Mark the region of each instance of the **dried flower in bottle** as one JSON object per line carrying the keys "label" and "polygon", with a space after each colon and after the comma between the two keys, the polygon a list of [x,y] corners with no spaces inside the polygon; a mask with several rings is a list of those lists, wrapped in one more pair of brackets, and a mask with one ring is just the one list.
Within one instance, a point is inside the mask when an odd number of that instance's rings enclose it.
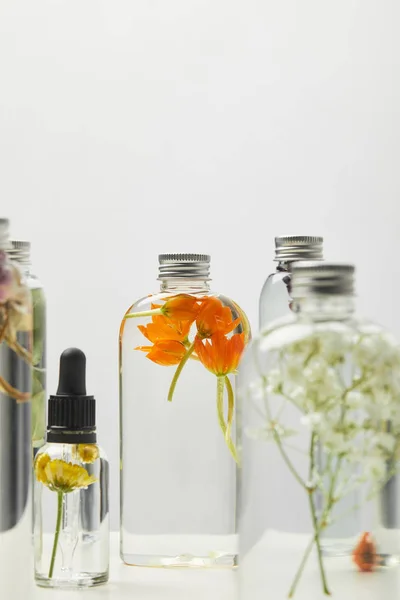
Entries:
{"label": "dried flower in bottle", "polygon": [[355,548],[353,552],[353,561],[357,566],[360,571],[365,572],[371,572],[377,567],[379,563],[379,559],[378,555],[376,551],[376,546],[369,532],[364,532],[359,542]]}
{"label": "dried flower in bottle", "polygon": [[88,464],[94,463],[99,457],[99,450],[96,444],[78,444],[78,454],[82,462]]}

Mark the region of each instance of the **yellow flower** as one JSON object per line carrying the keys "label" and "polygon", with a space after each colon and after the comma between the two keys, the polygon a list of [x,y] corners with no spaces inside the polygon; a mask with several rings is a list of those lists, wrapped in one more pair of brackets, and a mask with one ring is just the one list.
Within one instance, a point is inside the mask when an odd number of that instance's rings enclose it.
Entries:
{"label": "yellow flower", "polygon": [[35,467],[36,478],[45,485],[52,491],[65,493],[69,493],[77,489],[86,488],[98,480],[94,476],[89,474],[85,468],[79,465],[68,462],[58,459],[51,460],[49,456],[45,454],[40,456],[36,462]]}
{"label": "yellow flower", "polygon": [[45,474],[45,470],[47,465],[50,461],[51,460],[49,455],[47,454],[39,454],[35,462],[35,473],[37,480],[43,483],[46,483],[47,479]]}
{"label": "yellow flower", "polygon": [[78,452],[79,456],[83,463],[92,463],[99,458],[99,450],[96,444],[78,444]]}

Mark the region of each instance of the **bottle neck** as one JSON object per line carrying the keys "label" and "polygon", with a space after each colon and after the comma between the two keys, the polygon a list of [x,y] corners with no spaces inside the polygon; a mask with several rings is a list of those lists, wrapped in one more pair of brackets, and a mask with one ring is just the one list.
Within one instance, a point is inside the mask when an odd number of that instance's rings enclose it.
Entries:
{"label": "bottle neck", "polygon": [[75,430],[71,431],[48,427],[46,439],[47,443],[75,444],[79,444],[83,443],[88,444],[92,444],[97,442],[97,435],[96,428],[86,430],[82,431]]}
{"label": "bottle neck", "polygon": [[27,277],[27,276],[31,275],[31,263],[15,261],[21,272]]}
{"label": "bottle neck", "polygon": [[197,293],[208,292],[210,288],[208,281],[203,279],[181,278],[171,278],[162,280],[161,285],[161,292],[182,293]]}
{"label": "bottle neck", "polygon": [[324,296],[320,295],[316,296],[310,295],[305,298],[293,300],[292,309],[295,313],[309,317],[315,320],[341,320],[349,318],[355,312],[355,304],[354,297],[349,295],[328,295]]}
{"label": "bottle neck", "polygon": [[290,272],[290,263],[286,261],[279,261],[277,265],[276,270],[279,272]]}

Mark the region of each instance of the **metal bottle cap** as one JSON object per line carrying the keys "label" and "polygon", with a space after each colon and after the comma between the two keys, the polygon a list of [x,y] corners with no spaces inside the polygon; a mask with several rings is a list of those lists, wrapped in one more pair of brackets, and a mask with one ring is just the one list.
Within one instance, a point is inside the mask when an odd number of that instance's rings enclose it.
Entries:
{"label": "metal bottle cap", "polygon": [[209,280],[210,265],[210,256],[205,254],[161,254],[159,257],[159,280],[174,278],[184,278],[199,279],[207,281]]}
{"label": "metal bottle cap", "polygon": [[292,298],[303,298],[309,295],[343,295],[352,296],[354,293],[354,276],[355,268],[353,265],[344,263],[335,263],[312,261],[301,261],[294,264],[292,269],[291,292]]}
{"label": "metal bottle cap", "polygon": [[275,261],[286,262],[304,260],[323,260],[323,238],[318,236],[288,236],[279,236],[275,238],[275,244],[276,248],[275,253]]}
{"label": "metal bottle cap", "polygon": [[31,245],[29,241],[11,240],[11,247],[8,253],[11,259],[22,265],[30,265],[30,253]]}

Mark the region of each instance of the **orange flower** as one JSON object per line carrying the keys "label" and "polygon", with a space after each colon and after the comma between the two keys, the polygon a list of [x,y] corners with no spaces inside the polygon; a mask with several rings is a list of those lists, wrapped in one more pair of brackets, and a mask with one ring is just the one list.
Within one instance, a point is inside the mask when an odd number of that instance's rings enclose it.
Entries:
{"label": "orange flower", "polygon": [[371,537],[369,532],[365,532],[362,536],[359,542],[353,552],[353,560],[355,564],[356,564],[360,571],[367,572],[373,571],[375,567],[379,564],[379,559],[376,550],[376,546]]}
{"label": "orange flower", "polygon": [[171,298],[168,298],[160,308],[161,312],[164,316],[179,320],[188,320],[191,322],[195,321],[199,308],[198,301],[196,297],[184,294],[180,294]]}
{"label": "orange flower", "polygon": [[160,365],[169,366],[179,364],[186,352],[186,348],[181,342],[173,340],[162,340],[155,342],[153,346],[142,346],[135,348],[147,353],[147,358]]}
{"label": "orange flower", "polygon": [[235,334],[229,339],[225,337],[222,333],[217,332],[209,339],[204,342],[200,339],[196,338],[194,346],[198,357],[204,366],[210,371],[219,377],[223,376],[236,371],[245,346],[244,333]]}
{"label": "orange flower", "polygon": [[152,322],[146,326],[138,325],[138,328],[150,342],[155,343],[161,340],[166,340],[182,342],[188,338],[191,325],[190,321],[185,321],[173,320],[161,315],[154,315],[152,318]]}
{"label": "orange flower", "polygon": [[215,297],[207,297],[202,303],[202,304],[196,319],[196,323],[198,332],[197,335],[202,339],[209,338],[214,334],[218,332],[226,335],[231,332],[237,327],[242,318],[238,318],[232,321],[232,312],[230,308],[223,305],[221,301]]}

